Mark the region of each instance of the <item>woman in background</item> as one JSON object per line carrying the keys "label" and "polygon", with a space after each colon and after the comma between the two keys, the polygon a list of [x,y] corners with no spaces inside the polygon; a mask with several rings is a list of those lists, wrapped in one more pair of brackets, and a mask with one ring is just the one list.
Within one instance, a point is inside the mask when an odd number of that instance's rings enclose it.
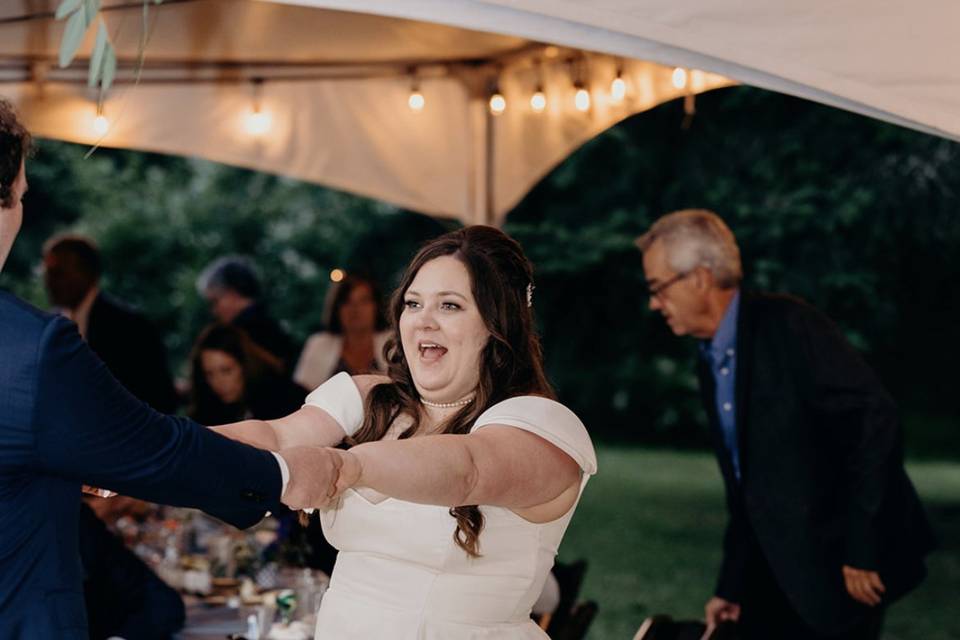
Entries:
{"label": "woman in background", "polygon": [[252,342],[243,330],[229,325],[211,324],[203,330],[195,343],[191,357],[191,404],[187,415],[203,425],[217,425],[252,418],[267,420],[281,417],[299,408],[303,403],[307,391],[283,377],[279,360]]}
{"label": "woman in background", "polygon": [[[283,375],[281,362],[252,341],[243,330],[230,325],[212,324],[201,333],[194,346],[192,356],[192,402],[188,415],[198,422],[209,426],[249,419],[268,420],[281,417],[297,410],[303,405],[306,391]],[[290,511],[274,513],[280,523],[278,545],[290,551],[296,558],[292,563],[331,572],[336,558],[336,550],[325,540],[319,522],[312,521],[306,525],[300,523]]]}
{"label": "woman in background", "polygon": [[346,372],[352,375],[386,372],[387,366],[383,354],[383,348],[389,336],[377,288],[371,280],[357,275],[350,275],[332,288],[328,294],[324,314],[325,331],[313,334],[308,339],[293,375],[294,381],[307,389],[314,389],[338,372]]}

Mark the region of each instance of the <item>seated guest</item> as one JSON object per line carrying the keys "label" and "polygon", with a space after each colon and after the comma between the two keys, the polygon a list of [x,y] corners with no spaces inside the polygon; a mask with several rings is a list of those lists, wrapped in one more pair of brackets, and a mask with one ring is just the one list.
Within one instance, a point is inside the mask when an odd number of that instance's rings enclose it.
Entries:
{"label": "seated guest", "polygon": [[[194,346],[191,361],[193,401],[189,410],[190,417],[204,425],[218,425],[250,418],[265,420],[278,418],[298,409],[303,405],[307,391],[280,374],[275,362],[241,330],[230,325],[214,324],[204,329]],[[281,524],[280,537],[287,547],[298,549],[299,563],[330,573],[335,560],[336,552],[327,542],[318,523],[301,524],[288,510],[274,512]]]}
{"label": "seated guest", "polygon": [[125,546],[122,540],[110,532],[85,503],[80,506],[80,552],[84,576],[84,591],[90,640],[121,638],[125,640],[163,640],[169,638],[183,627],[185,619],[184,603],[178,593],[166,584],[145,564]]}
{"label": "seated guest", "polygon": [[308,338],[293,376],[294,380],[302,386],[312,391],[336,373],[345,372],[354,375],[373,373],[385,373],[387,369],[383,354],[383,348],[389,336],[378,292],[373,282],[361,276],[351,275],[333,286],[328,293],[323,320],[327,330],[312,335]]}
{"label": "seated guest", "polygon": [[261,283],[254,267],[247,259],[239,256],[225,256],[214,261],[203,270],[197,281],[197,289],[208,302],[212,314],[220,323],[233,325],[245,331],[252,341],[279,361],[287,375],[296,356],[296,348],[292,339],[276,320],[269,314],[265,304],[261,299]]}
{"label": "seated guest", "polygon": [[243,330],[231,325],[213,324],[204,329],[194,345],[191,357],[191,387],[192,401],[188,412],[190,417],[204,425],[217,425],[248,418],[271,419],[282,416],[302,406],[306,391],[283,376],[275,359],[252,341]]}
{"label": "seated guest", "polygon": [[50,301],[62,314],[76,323],[80,334],[92,349],[105,363],[112,374],[135,396],[159,412],[172,413],[177,409],[178,401],[168,366],[165,347],[159,333],[144,315],[101,291],[102,258],[92,239],[77,235],[59,235],[48,240],[43,249],[44,281]]}

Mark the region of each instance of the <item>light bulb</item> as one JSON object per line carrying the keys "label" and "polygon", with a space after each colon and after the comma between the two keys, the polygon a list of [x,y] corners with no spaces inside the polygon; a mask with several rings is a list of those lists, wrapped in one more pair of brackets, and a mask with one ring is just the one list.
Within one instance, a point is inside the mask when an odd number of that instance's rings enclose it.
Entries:
{"label": "light bulb", "polygon": [[254,110],[247,114],[245,121],[245,126],[247,133],[253,136],[260,136],[265,134],[272,128],[272,119],[271,114],[257,110]]}
{"label": "light bulb", "polygon": [[503,95],[498,92],[493,94],[490,98],[489,105],[490,112],[494,115],[499,115],[503,113],[506,108],[506,101]]}
{"label": "light bulb", "polygon": [[685,69],[677,67],[674,70],[672,74],[672,83],[674,87],[678,89],[682,89],[686,87],[687,81],[687,73]]}
{"label": "light bulb", "polygon": [[534,112],[541,113],[545,109],[546,105],[546,100],[545,95],[542,90],[538,89],[531,97],[530,102],[531,108]]}
{"label": "light bulb", "polygon": [[578,110],[584,112],[589,111],[591,100],[589,92],[584,88],[579,88],[575,95],[575,105]]}
{"label": "light bulb", "polygon": [[612,100],[615,102],[620,102],[625,98],[627,89],[625,81],[619,75],[612,81],[610,91]]}
{"label": "light bulb", "polygon": [[344,271],[338,268],[336,268],[330,271],[330,280],[333,282],[340,282],[344,279],[345,275]]}
{"label": "light bulb", "polygon": [[110,123],[108,119],[104,115],[100,114],[94,118],[92,125],[92,129],[97,136],[104,136],[109,131]]}
{"label": "light bulb", "polygon": [[410,108],[415,111],[420,111],[424,108],[425,104],[425,99],[423,95],[417,90],[413,90],[410,95],[408,99],[408,104]]}

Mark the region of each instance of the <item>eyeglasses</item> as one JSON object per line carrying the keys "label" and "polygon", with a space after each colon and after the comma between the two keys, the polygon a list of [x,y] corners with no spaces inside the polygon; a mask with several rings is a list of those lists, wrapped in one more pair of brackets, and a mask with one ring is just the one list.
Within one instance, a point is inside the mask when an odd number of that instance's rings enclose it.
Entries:
{"label": "eyeglasses", "polygon": [[659,284],[648,288],[648,295],[652,298],[660,298],[663,292],[673,285],[690,275],[693,272],[687,272],[678,274]]}

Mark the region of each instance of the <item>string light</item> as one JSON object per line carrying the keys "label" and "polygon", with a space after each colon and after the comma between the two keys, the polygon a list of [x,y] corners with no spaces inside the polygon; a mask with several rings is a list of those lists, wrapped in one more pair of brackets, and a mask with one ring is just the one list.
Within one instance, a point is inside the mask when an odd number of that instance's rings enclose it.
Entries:
{"label": "string light", "polygon": [[501,93],[497,92],[490,96],[489,105],[490,112],[495,116],[500,115],[506,110],[506,101],[504,97]]}
{"label": "string light", "polygon": [[532,110],[537,113],[543,112],[546,106],[546,98],[541,86],[538,85],[530,100],[530,105]]}
{"label": "string light", "polygon": [[416,69],[411,69],[411,90],[408,99],[408,105],[411,110],[415,112],[419,112],[423,110],[425,106],[425,99],[423,95],[420,91],[419,81],[416,74]]}
{"label": "string light", "polygon": [[255,78],[252,82],[253,97],[251,111],[246,115],[244,125],[248,134],[255,137],[262,136],[269,132],[272,127],[272,117],[269,113],[262,110],[262,90],[263,80],[260,78]]}
{"label": "string light", "polygon": [[109,130],[110,124],[109,119],[101,113],[98,113],[92,123],[92,128],[95,134],[99,137],[105,136]]}
{"label": "string light", "polygon": [[614,103],[620,103],[626,97],[627,86],[625,81],[622,76],[622,69],[618,67],[615,77],[611,84],[610,90],[611,98]]}
{"label": "string light", "polygon": [[586,112],[590,109],[591,101],[590,93],[583,86],[578,84],[574,100],[576,109],[582,112]]}
{"label": "string light", "polygon": [[675,88],[680,89],[684,89],[687,84],[687,73],[685,69],[678,67],[673,70],[672,77],[672,83]]}
{"label": "string light", "polygon": [[341,282],[345,277],[345,272],[338,268],[334,268],[336,269],[331,270],[329,278],[333,282]]}
{"label": "string light", "polygon": [[425,98],[419,90],[413,89],[410,94],[408,101],[409,108],[414,111],[421,111],[425,105]]}

